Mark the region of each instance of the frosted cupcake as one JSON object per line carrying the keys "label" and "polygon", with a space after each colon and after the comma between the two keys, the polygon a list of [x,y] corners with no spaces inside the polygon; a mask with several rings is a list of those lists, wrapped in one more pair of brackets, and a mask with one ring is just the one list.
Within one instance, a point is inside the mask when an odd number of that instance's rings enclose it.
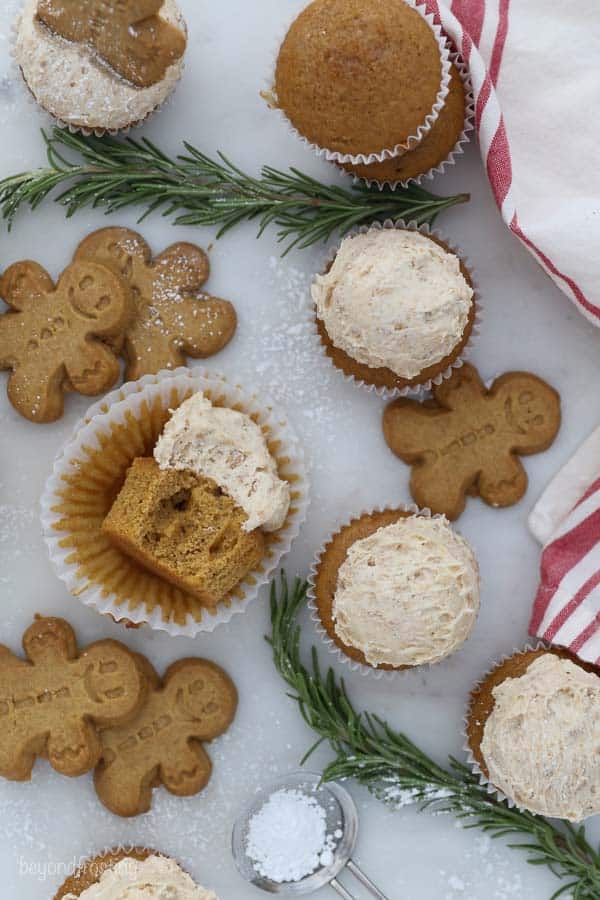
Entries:
{"label": "frosted cupcake", "polygon": [[450,65],[446,45],[439,28],[421,5],[409,0],[313,0],[292,23],[277,56],[273,100],[297,132],[321,153],[340,162],[367,163],[399,155],[416,146],[429,131],[438,116],[448,92]]}
{"label": "frosted cupcake", "polygon": [[18,22],[14,55],[27,85],[36,101],[60,122],[70,127],[100,134],[106,131],[113,133],[139,123],[162,104],[174,89],[181,75],[187,40],[185,23],[175,0],[153,0],[149,3],[108,4],[95,0],[25,0]]}
{"label": "frosted cupcake", "polygon": [[569,654],[563,651],[538,649],[515,654],[496,667],[472,692],[467,720],[467,742],[475,768],[487,782],[519,807],[541,815],[576,821],[600,814],[600,677],[594,667],[581,665]]}
{"label": "frosted cupcake", "polygon": [[119,900],[126,897],[171,897],[183,900],[218,900],[217,895],[196,884],[192,879],[173,859],[160,855],[149,849],[133,848],[126,850],[110,851],[87,861],[71,876],[64,883],[55,896],[55,900]]}
{"label": "frosted cupcake", "polygon": [[473,330],[476,310],[472,280],[464,264],[439,238],[407,228],[372,228],[344,239],[326,273],[316,276],[311,288],[320,339],[333,364],[346,374],[365,384],[394,391],[416,388],[450,372],[461,358]]}
{"label": "frosted cupcake", "polygon": [[413,514],[406,511],[390,509],[361,515],[347,524],[331,538],[318,558],[313,577],[312,601],[326,635],[347,658],[374,669],[398,670],[439,662],[458,649],[471,633],[479,611],[479,574],[476,559],[468,543],[453,531],[445,518]]}

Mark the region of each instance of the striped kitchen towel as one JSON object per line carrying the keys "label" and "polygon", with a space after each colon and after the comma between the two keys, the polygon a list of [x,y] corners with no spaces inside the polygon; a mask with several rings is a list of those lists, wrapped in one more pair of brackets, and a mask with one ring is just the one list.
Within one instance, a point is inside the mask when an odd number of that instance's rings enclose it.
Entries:
{"label": "striped kitchen towel", "polygon": [[476,127],[483,159],[498,207],[507,225],[561,289],[590,321],[600,326],[600,196],[600,168],[597,164],[597,149],[600,142],[600,119],[597,115],[600,44],[600,17],[597,0],[479,0],[424,0],[428,11],[434,14],[469,66],[476,102]]}
{"label": "striped kitchen towel", "polygon": [[530,633],[554,644],[567,648],[587,662],[600,666],[600,427],[588,439],[548,486],[531,513],[529,523],[531,531],[544,545],[541,562],[541,580],[535,601],[530,626]]}

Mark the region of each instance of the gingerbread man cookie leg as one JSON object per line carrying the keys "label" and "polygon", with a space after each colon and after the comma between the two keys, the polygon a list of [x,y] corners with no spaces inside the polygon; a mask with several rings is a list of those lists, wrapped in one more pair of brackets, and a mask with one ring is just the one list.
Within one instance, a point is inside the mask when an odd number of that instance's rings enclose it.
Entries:
{"label": "gingerbread man cookie leg", "polygon": [[128,229],[115,227],[102,229],[93,233],[81,242],[75,253],[75,260],[92,260],[110,267],[131,285],[136,311],[136,315],[126,335],[125,352],[127,363],[125,376],[127,380],[136,380],[145,375],[186,365],[186,357],[203,358],[219,352],[231,339],[238,323],[232,303],[201,292],[210,272],[208,258],[202,249],[192,244],[182,242],[174,244],[153,260],[151,250],[141,235]]}
{"label": "gingerbread man cookie leg", "polygon": [[233,720],[237,703],[237,692],[232,682],[223,670],[214,664],[203,659],[186,659],[175,663],[166,672],[161,686],[155,673],[151,675],[148,701],[137,717],[125,726],[102,731],[102,757],[95,774],[96,791],[103,804],[114,813],[124,817],[137,815],[150,809],[152,788],[162,783],[173,795],[188,796],[198,793],[207,783],[211,770],[210,761],[200,742],[212,740],[226,730]]}
{"label": "gingerbread man cookie leg", "polygon": [[36,756],[45,755],[56,770],[68,776],[80,775],[94,767],[101,755],[98,727],[115,725],[135,715],[145,700],[146,681],[138,661],[122,644],[111,640],[99,641],[78,653],[73,629],[62,619],[40,618],[25,632],[23,643],[26,659],[17,658],[7,647],[0,647],[0,775],[11,780],[29,780]]}
{"label": "gingerbread man cookie leg", "polygon": [[527,487],[527,475],[518,457],[548,449],[560,428],[560,399],[556,391],[540,379],[528,373],[514,372],[503,375],[487,390],[474,367],[465,364],[451,379],[433,389],[433,400],[423,404],[410,400],[396,400],[386,408],[383,418],[384,437],[393,452],[412,467],[411,490],[415,502],[455,520],[464,510],[466,494],[477,494],[489,505],[497,507],[513,505],[522,497]]}

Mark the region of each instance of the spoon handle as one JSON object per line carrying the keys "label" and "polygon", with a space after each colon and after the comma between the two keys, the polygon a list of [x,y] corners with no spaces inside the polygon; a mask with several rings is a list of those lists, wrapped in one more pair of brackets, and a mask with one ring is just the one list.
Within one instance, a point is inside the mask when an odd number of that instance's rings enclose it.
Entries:
{"label": "spoon handle", "polygon": [[339,895],[344,900],[356,900],[336,878],[334,878],[328,883]]}
{"label": "spoon handle", "polygon": [[346,868],[353,874],[355,878],[365,886],[377,900],[389,900],[389,899],[368,877],[351,858],[347,864]]}

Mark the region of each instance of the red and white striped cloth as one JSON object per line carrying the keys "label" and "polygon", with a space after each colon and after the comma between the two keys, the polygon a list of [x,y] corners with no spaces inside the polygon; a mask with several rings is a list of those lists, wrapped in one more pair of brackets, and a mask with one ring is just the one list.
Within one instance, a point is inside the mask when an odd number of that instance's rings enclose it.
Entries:
{"label": "red and white striped cloth", "polygon": [[600,52],[600,16],[596,0],[472,0],[424,0],[428,11],[433,13],[469,65],[476,101],[476,128],[489,180],[504,221],[561,289],[590,321],[600,326],[600,176],[597,153],[600,137],[597,107],[600,94],[598,79]]}
{"label": "red and white striped cloth", "polygon": [[530,529],[544,546],[541,562],[541,581],[535,601],[530,626],[530,633],[557,645],[567,648],[587,662],[600,666],[600,428],[590,437],[544,491],[529,518]]}

